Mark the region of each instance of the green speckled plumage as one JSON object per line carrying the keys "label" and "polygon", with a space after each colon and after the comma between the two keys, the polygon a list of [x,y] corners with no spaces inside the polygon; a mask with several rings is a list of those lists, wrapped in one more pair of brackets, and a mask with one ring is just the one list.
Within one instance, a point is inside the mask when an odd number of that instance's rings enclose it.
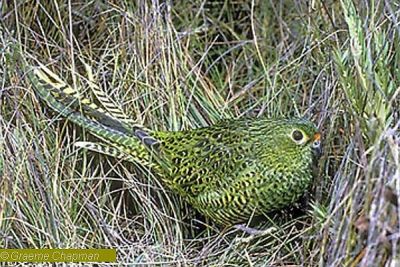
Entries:
{"label": "green speckled plumage", "polygon": [[[179,194],[198,210],[220,224],[233,224],[245,221],[254,216],[281,208],[296,201],[307,190],[312,180],[313,149],[319,145],[319,135],[315,126],[310,121],[299,119],[278,119],[250,118],[222,121],[212,126],[185,131],[151,131],[138,126],[131,126],[105,110],[83,98],[42,65],[42,70],[28,73],[30,79],[39,95],[54,109],[75,123],[89,130],[95,135],[105,141],[108,145],[81,143],[82,147],[136,162],[152,169],[170,189]],[[295,130],[297,135],[301,134],[302,140],[295,140],[294,136]]]}

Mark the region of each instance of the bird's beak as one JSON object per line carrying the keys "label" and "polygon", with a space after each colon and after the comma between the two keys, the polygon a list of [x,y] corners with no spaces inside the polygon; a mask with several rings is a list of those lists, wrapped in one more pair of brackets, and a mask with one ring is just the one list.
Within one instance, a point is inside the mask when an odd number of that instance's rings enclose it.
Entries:
{"label": "bird's beak", "polygon": [[314,134],[313,139],[313,150],[314,154],[318,159],[321,156],[322,152],[321,138],[321,134],[318,132]]}
{"label": "bird's beak", "polygon": [[320,141],[321,137],[321,135],[318,131],[317,133],[315,133],[313,138],[315,142],[316,141]]}

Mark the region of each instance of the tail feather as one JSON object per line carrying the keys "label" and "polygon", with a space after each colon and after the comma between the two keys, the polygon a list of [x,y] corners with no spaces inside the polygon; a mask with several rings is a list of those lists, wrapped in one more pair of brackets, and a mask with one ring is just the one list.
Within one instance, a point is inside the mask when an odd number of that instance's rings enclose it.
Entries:
{"label": "tail feather", "polygon": [[113,103],[99,87],[92,82],[93,78],[90,70],[87,66],[89,77],[89,86],[95,94],[97,98],[103,106],[101,107],[94,103],[89,99],[84,97],[81,93],[68,85],[58,76],[44,65],[39,63],[40,69],[37,68],[33,70],[34,74],[42,83],[47,90],[50,91],[57,100],[63,103],[67,103],[71,108],[85,112],[85,115],[94,119],[101,119],[110,123],[114,123],[111,126],[121,128],[128,128],[132,127],[139,128],[146,130],[142,125],[135,124],[124,114],[122,110],[117,107],[115,103]]}
{"label": "tail feather", "polygon": [[[130,126],[114,118],[101,108],[86,98],[82,98],[78,92],[70,87],[46,67],[42,66],[40,70],[36,68],[28,72],[28,76],[40,97],[47,102],[49,106],[59,113],[78,125],[88,130],[96,136],[109,144],[119,150],[124,154],[130,155],[130,159],[143,165],[151,167],[151,162],[149,159],[149,152],[135,135],[134,129],[138,126]],[[98,148],[98,152],[105,151]]]}
{"label": "tail feather", "polygon": [[119,147],[119,148],[109,146],[104,144],[91,142],[87,142],[79,141],[81,142],[76,142],[74,145],[77,147],[82,148],[102,154],[107,155],[112,157],[129,161],[134,162],[136,162],[135,158],[128,154],[123,152],[124,148],[123,147]]}
{"label": "tail feather", "polygon": [[92,92],[93,92],[97,99],[101,104],[107,112],[109,114],[114,118],[120,121],[127,123],[133,124],[135,122],[131,119],[130,119],[122,109],[118,107],[118,104],[113,101],[101,88],[94,83],[94,79],[92,71],[89,65],[82,61],[85,67],[88,77],[88,84]]}

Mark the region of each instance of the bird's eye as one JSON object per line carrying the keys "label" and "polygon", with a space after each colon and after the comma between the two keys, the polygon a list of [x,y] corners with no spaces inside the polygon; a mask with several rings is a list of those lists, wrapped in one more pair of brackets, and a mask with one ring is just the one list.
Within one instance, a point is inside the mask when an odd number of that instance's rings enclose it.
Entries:
{"label": "bird's eye", "polygon": [[298,130],[294,130],[292,133],[292,139],[296,142],[300,142],[304,137],[303,133],[302,132]]}

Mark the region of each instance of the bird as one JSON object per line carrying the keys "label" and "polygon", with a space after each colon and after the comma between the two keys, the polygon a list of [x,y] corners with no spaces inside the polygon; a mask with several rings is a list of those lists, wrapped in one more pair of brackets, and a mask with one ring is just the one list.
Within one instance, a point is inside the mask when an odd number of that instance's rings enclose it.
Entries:
{"label": "bird", "polygon": [[178,131],[155,131],[127,121],[119,108],[111,105],[105,94],[92,84],[92,88],[103,104],[97,104],[81,96],[78,90],[74,89],[48,68],[41,64],[37,67],[30,66],[27,75],[35,91],[45,103],[68,120],[87,130],[103,142],[98,143],[86,142],[77,142],[77,146],[129,161],[150,169],[163,183],[169,189],[179,195],[195,209],[216,223],[222,225],[234,225],[249,221],[253,217],[281,209],[296,202],[311,186],[313,179],[313,166],[316,162],[316,155],[321,152],[321,133],[312,121],[302,118],[283,118],[249,117],[221,120],[210,126]]}

